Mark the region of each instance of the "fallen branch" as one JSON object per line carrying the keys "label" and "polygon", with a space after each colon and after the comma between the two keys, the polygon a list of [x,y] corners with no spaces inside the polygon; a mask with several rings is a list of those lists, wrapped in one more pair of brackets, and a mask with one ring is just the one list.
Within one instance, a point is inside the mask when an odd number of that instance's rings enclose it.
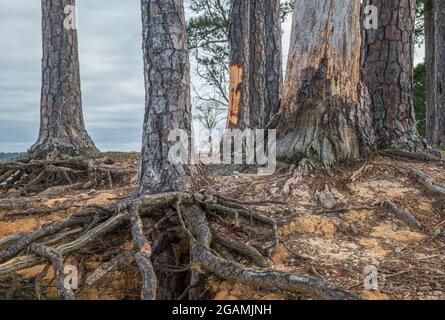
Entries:
{"label": "fallen branch", "polygon": [[421,230],[422,228],[421,224],[409,213],[404,211],[396,206],[392,201],[388,200],[384,202],[383,206],[389,210],[398,219],[405,223],[410,227],[417,230]]}
{"label": "fallen branch", "polygon": [[420,171],[416,171],[411,174],[412,178],[417,182],[421,184],[430,192],[437,195],[444,196],[445,196],[445,187],[440,185],[435,182],[433,178]]}

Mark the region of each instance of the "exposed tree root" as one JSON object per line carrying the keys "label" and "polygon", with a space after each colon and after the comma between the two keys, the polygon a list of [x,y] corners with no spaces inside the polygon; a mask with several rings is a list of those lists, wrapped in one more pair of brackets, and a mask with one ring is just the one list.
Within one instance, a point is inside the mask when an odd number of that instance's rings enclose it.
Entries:
{"label": "exposed tree root", "polygon": [[387,150],[382,150],[380,153],[387,156],[394,157],[411,160],[425,162],[440,162],[444,161],[440,158],[440,155],[436,156],[428,153],[410,152],[398,149],[385,149]]}
{"label": "exposed tree root", "polygon": [[214,255],[210,249],[211,233],[207,223],[205,213],[197,207],[191,207],[184,211],[184,220],[193,240],[191,243],[191,254],[195,263],[197,268],[201,268],[203,272],[209,272],[227,280],[264,288],[278,288],[288,291],[302,291],[311,293],[329,299],[344,300],[357,299],[357,297],[339,287],[314,278],[296,275],[271,269],[255,269],[247,268],[235,262],[223,259]]}
{"label": "exposed tree root", "polygon": [[120,183],[127,182],[129,178],[136,174],[136,170],[111,168],[97,164],[96,159],[81,157],[76,157],[57,160],[33,160],[25,156],[19,159],[9,162],[0,163],[0,190],[7,191],[12,188],[19,190],[21,196],[31,193],[40,193],[51,187],[60,186],[75,186],[81,188],[90,188],[94,186],[109,186],[112,188],[115,184]]}
{"label": "exposed tree root", "polygon": [[74,294],[71,288],[67,288],[65,285],[63,269],[63,259],[60,253],[50,247],[44,245],[38,244],[31,244],[31,252],[37,255],[49,260],[53,266],[55,274],[56,285],[62,296],[66,300],[75,300]]}
{"label": "exposed tree root", "polygon": [[134,253],[128,252],[124,252],[109,261],[104,263],[94,270],[94,272],[88,276],[85,282],[86,285],[91,286],[97,282],[118,267],[130,264],[131,261],[134,260]]}
{"label": "exposed tree root", "polygon": [[132,227],[132,233],[133,239],[138,251],[135,256],[137,264],[141,272],[143,280],[143,287],[141,295],[142,300],[153,300],[156,298],[157,286],[157,278],[150,259],[152,254],[152,249],[151,245],[144,234],[143,229],[143,225],[142,220],[136,207],[130,207],[130,219]]}
{"label": "exposed tree root", "polygon": [[[163,272],[178,273],[189,272],[188,281],[175,296],[182,299],[187,297],[196,299],[202,296],[201,286],[205,275],[215,275],[223,279],[263,288],[277,288],[291,292],[305,292],[327,299],[357,299],[357,297],[338,286],[328,283],[323,280],[305,276],[301,276],[266,268],[267,261],[258,250],[240,241],[232,240],[222,234],[222,230],[218,226],[222,219],[243,219],[255,228],[258,224],[272,229],[274,236],[272,240],[274,247],[279,243],[276,220],[259,213],[252,212],[240,204],[231,202],[228,198],[224,200],[204,193],[172,193],[144,196],[119,202],[109,210],[90,209],[81,214],[72,216],[66,220],[52,223],[38,230],[8,241],[0,240],[5,245],[10,244],[5,250],[0,252],[0,278],[11,275],[18,271],[50,261],[56,270],[56,284],[64,298],[75,298],[70,292],[61,287],[62,281],[59,272],[62,268],[64,258],[106,236],[117,236],[112,231],[121,226],[131,226],[131,233],[136,250],[134,256],[142,277],[142,299],[156,299],[159,275],[157,267]],[[176,243],[182,238],[181,247],[189,246],[191,251],[187,252],[189,262],[176,261],[176,265],[170,266],[153,265],[152,261],[169,248],[171,243]],[[123,260],[128,261],[128,252],[122,259],[118,256],[109,263],[96,269],[87,279],[88,286],[96,282]],[[83,230],[80,236],[69,242],[59,245],[54,248],[48,246],[48,238],[71,232],[71,237],[79,231]],[[237,262],[233,256],[224,254],[231,251],[247,258],[261,268],[250,268]],[[146,217],[150,228],[144,228],[143,224]],[[30,255],[24,255],[26,248],[30,248]],[[209,247],[212,241],[216,245],[213,250]]]}
{"label": "exposed tree root", "polygon": [[387,208],[391,213],[395,215],[396,218],[405,223],[410,227],[417,230],[421,230],[422,229],[422,225],[409,213],[404,211],[395,205],[392,201],[388,200],[384,202],[383,206]]}
{"label": "exposed tree root", "polygon": [[423,185],[427,191],[445,198],[445,187],[440,185],[435,182],[433,178],[420,171],[416,171],[411,174],[412,178],[417,182]]}
{"label": "exposed tree root", "polygon": [[230,239],[222,236],[218,232],[215,227],[210,227],[212,234],[212,239],[220,244],[225,247],[241,255],[245,256],[249,258],[254,262],[256,266],[264,268],[268,267],[267,261],[262,254],[258,252],[255,248],[249,245],[239,242]]}

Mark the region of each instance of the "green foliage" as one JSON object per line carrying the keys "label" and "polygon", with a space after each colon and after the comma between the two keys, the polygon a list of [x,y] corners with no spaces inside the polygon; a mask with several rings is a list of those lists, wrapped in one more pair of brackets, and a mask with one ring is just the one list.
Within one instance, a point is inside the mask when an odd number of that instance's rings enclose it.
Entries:
{"label": "green foliage", "polygon": [[425,0],[416,0],[416,27],[415,29],[416,43],[421,44],[423,43],[424,39],[424,32],[425,32],[424,28],[424,24],[425,4]]}
{"label": "green foliage", "polygon": [[418,124],[418,130],[421,135],[425,137],[426,127],[426,93],[427,95],[426,86],[426,68],[424,63],[420,63],[415,67],[414,72],[414,97],[413,99],[417,122]]}

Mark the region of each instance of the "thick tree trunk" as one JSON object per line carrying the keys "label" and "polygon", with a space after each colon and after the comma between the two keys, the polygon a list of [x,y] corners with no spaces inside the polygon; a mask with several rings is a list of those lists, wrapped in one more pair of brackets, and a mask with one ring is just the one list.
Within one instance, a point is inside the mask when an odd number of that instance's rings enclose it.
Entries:
{"label": "thick tree trunk", "polygon": [[42,70],[42,80],[40,120],[40,130],[38,140],[31,148],[29,152],[33,158],[51,158],[61,154],[74,156],[79,155],[89,155],[99,152],[85,129],[82,107],[78,49],[77,32],[74,24],[67,23],[68,19],[76,13],[71,6],[75,6],[75,0],[63,0],[59,1],[47,0],[42,0],[42,33],[43,47]]}
{"label": "thick tree trunk", "polygon": [[[146,96],[146,107],[144,121],[141,161],[137,191],[138,195],[154,194],[172,191],[190,191],[192,187],[192,166],[187,162],[181,163],[173,162],[169,155],[175,147],[176,141],[176,134],[170,135],[180,129],[186,136],[183,147],[190,151],[193,146],[188,141],[192,134],[192,121],[190,91],[190,70],[183,0],[141,0],[142,12],[144,69]],[[183,289],[183,274],[172,274],[164,270],[166,265],[173,265],[177,263],[172,247],[168,244],[166,250],[152,259],[155,261],[154,268],[159,284],[157,292],[157,299],[175,299]],[[154,231],[152,238],[154,248],[165,239],[164,229]],[[191,160],[185,158],[181,160]]]}
{"label": "thick tree trunk", "polygon": [[393,148],[421,152],[425,151],[426,146],[417,133],[413,100],[413,74],[414,52],[415,4],[415,0],[367,0],[369,4],[376,6],[378,10],[378,29],[364,30],[363,45],[363,80],[370,93],[379,148]]}
{"label": "thick tree trunk", "polygon": [[[146,98],[146,107],[144,120],[142,153],[138,189],[138,194],[152,194],[173,191],[184,191],[191,187],[190,167],[186,164],[172,163],[169,158],[169,153],[177,142],[175,136],[171,142],[168,136],[175,130],[182,130],[190,139],[192,130],[192,122],[190,92],[190,74],[183,0],[142,0],[143,45]],[[190,151],[190,145],[183,145]]]}
{"label": "thick tree trunk", "polygon": [[427,111],[427,138],[429,143],[433,146],[439,148],[445,148],[445,59],[443,55],[445,51],[445,1],[431,0],[431,17],[429,34],[426,38],[427,85],[428,98]]}
{"label": "thick tree trunk", "polygon": [[229,129],[257,128],[262,129],[266,128],[272,118],[276,115],[278,111],[283,79],[282,72],[282,55],[281,32],[280,0],[232,0],[231,23],[231,30],[230,83],[230,92],[229,111],[227,125]]}
{"label": "thick tree trunk", "polygon": [[265,109],[266,107],[265,101],[266,83],[266,29],[265,25],[266,15],[266,7],[265,0],[248,0],[250,3],[250,15],[249,48],[249,120],[249,124],[251,128],[264,128],[267,124]]}
{"label": "thick tree trunk", "polygon": [[227,129],[236,129],[234,128],[244,129],[250,127],[249,120],[249,61],[250,55],[249,48],[250,26],[250,1],[242,0],[231,0],[230,28],[230,55],[229,78],[229,109],[227,123]]}
{"label": "thick tree trunk", "polygon": [[434,4],[434,0],[425,0],[424,7],[424,19],[425,41],[425,53],[426,79],[427,97],[426,120],[426,139],[430,145],[434,146],[435,102],[435,87],[434,83],[435,77],[434,78],[435,62],[435,33]]}
{"label": "thick tree trunk", "polygon": [[280,0],[266,0],[265,10],[266,16],[265,24],[266,30],[266,81],[265,104],[265,123],[264,129],[279,111],[281,97],[283,82],[283,78],[282,61],[283,57],[282,52],[282,34],[280,8]]}
{"label": "thick tree trunk", "polygon": [[289,58],[277,130],[277,157],[289,160],[301,160],[305,158],[322,164],[328,168],[337,161],[359,158],[368,154],[374,143],[374,135],[371,115],[369,111],[369,98],[365,89],[360,80],[360,37],[360,2],[355,0],[340,1],[320,0],[301,0],[296,2],[293,20]]}

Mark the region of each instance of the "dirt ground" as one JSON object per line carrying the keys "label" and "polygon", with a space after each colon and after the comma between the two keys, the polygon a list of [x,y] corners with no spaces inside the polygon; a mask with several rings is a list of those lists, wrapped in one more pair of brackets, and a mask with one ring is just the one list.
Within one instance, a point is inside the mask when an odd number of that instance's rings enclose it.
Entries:
{"label": "dirt ground", "polygon": [[[258,211],[273,217],[294,217],[279,227],[280,246],[269,260],[270,267],[298,274],[318,277],[337,284],[358,294],[365,299],[417,299],[432,300],[445,299],[445,237],[442,231],[445,227],[445,204],[442,199],[425,191],[423,187],[410,179],[410,172],[414,170],[421,171],[433,177],[437,183],[445,184],[445,167],[441,164],[423,163],[384,157],[377,157],[371,160],[341,165],[329,175],[320,171],[304,177],[295,173],[292,167],[282,164],[274,176],[260,176],[253,173],[238,173],[210,178],[213,188],[222,195],[242,200],[280,200],[287,204],[256,207]],[[110,260],[119,252],[132,249],[130,230],[124,228],[68,258],[66,263],[79,267],[80,289],[75,292],[78,299],[137,299],[140,294],[140,277],[135,262],[121,266],[89,287],[84,281],[99,265]],[[29,232],[43,225],[69,216],[87,205],[107,205],[132,194],[133,184],[109,190],[83,190],[55,196],[41,201],[37,208],[50,208],[75,205],[75,207],[42,215],[22,215],[19,210],[0,210],[0,239],[19,233]],[[0,279],[0,298],[27,299],[31,298],[52,299],[58,296],[54,282],[52,269],[43,265],[22,271],[11,277]],[[316,298],[302,294],[288,295],[276,290],[261,290],[212,278],[207,285],[206,298],[227,300],[246,299],[311,299]],[[271,241],[266,232],[262,237],[239,224],[233,226],[232,230],[220,230],[229,237],[237,237],[265,253]],[[388,199],[405,211],[410,213],[423,227],[419,230],[413,229],[379,205]],[[138,159],[136,155],[114,154],[114,166],[136,168]],[[374,270],[374,283],[379,288],[365,290],[365,282],[369,283],[369,270]],[[77,235],[72,234],[63,239],[44,239],[49,244],[56,244]],[[247,263],[242,257],[237,257],[240,262]]]}

